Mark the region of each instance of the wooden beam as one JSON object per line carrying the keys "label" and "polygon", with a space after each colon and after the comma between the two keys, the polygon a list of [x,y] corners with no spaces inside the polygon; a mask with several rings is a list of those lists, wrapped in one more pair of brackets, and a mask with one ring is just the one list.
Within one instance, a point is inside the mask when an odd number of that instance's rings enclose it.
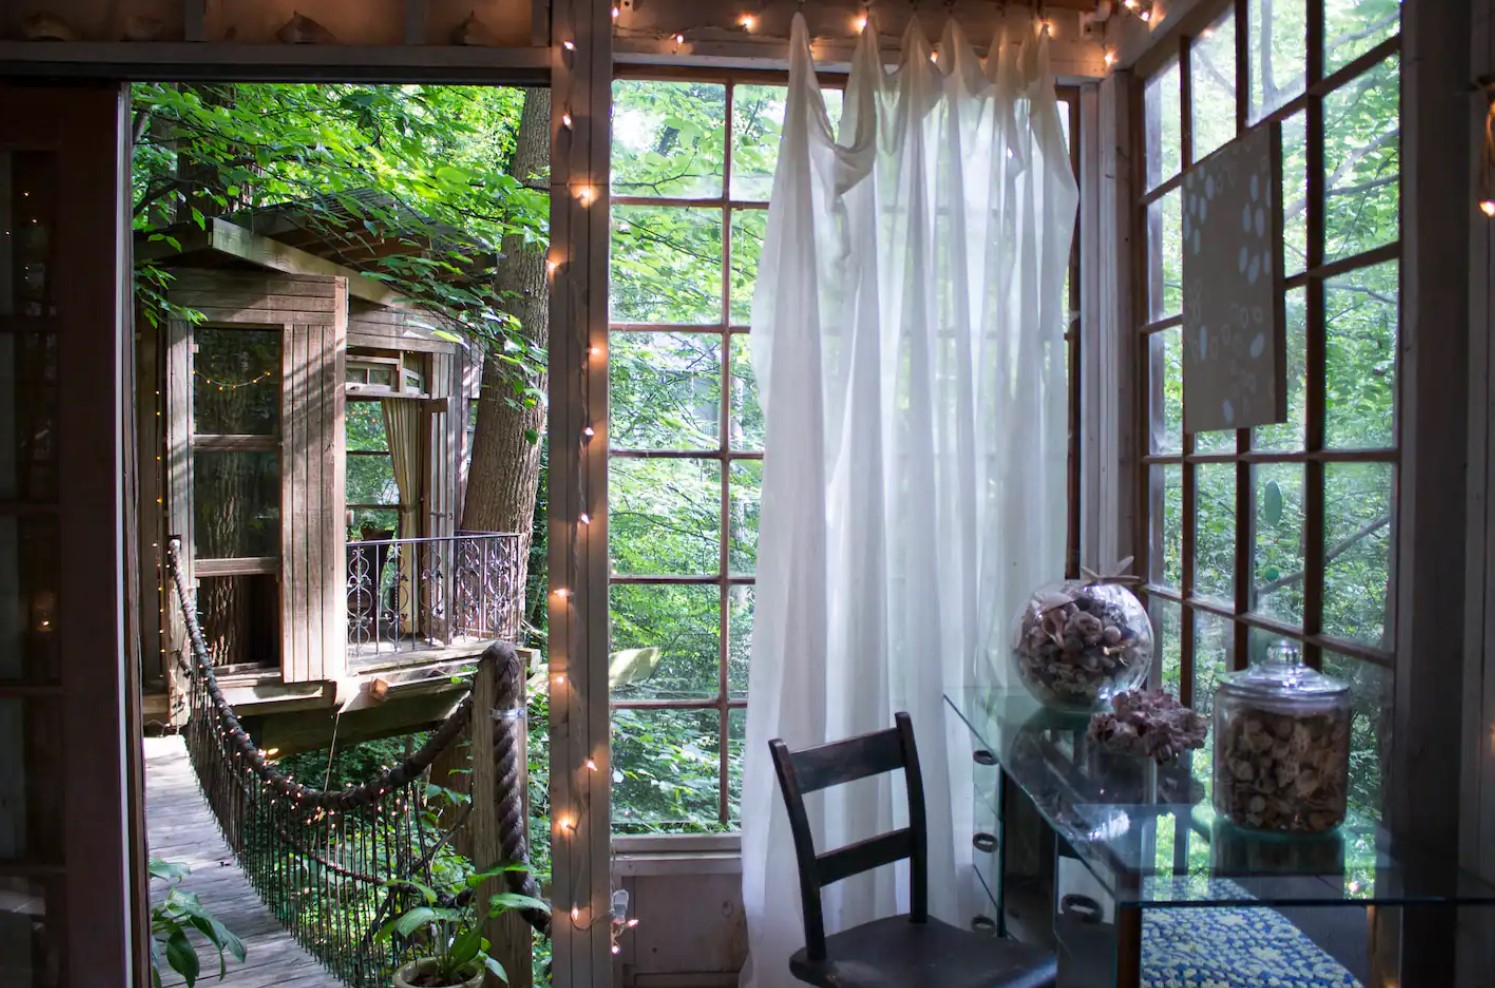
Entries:
{"label": "wooden beam", "polygon": [[205,229],[186,227],[170,231],[181,247],[180,251],[162,239],[136,242],[136,260],[164,260],[202,250],[213,250],[267,269],[289,274],[347,278],[349,296],[384,306],[400,306],[403,302],[403,297],[378,280],[370,278],[352,269],[298,248],[290,246],[221,218],[210,218]]}

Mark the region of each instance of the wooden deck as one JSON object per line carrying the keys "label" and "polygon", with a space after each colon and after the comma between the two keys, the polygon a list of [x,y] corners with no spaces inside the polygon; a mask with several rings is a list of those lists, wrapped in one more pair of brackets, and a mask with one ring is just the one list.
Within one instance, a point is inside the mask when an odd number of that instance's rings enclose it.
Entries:
{"label": "wooden deck", "polygon": [[[146,769],[146,818],[150,855],[189,866],[193,871],[182,882],[184,889],[196,893],[203,904],[246,943],[247,959],[242,965],[230,959],[226,978],[217,982],[217,958],[200,949],[204,972],[198,983],[205,988],[219,984],[234,988],[341,988],[342,983],[332,976],[279,925],[237,865],[199,788],[181,737],[147,738],[143,740]],[[180,986],[183,981],[172,972],[164,971],[164,986]],[[162,882],[153,882],[152,895],[159,894]]]}

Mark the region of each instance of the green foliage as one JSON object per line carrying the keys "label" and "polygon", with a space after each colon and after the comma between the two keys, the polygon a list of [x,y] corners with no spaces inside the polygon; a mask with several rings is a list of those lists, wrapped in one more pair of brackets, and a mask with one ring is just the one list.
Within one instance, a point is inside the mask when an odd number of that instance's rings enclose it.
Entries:
{"label": "green foliage", "polygon": [[152,904],[151,913],[151,953],[153,986],[160,988],[162,960],[192,988],[201,976],[201,966],[193,939],[201,939],[216,950],[219,962],[218,979],[222,980],[227,974],[227,954],[242,964],[246,957],[245,945],[209,911],[203,907],[196,894],[183,891],[178,885],[190,871],[186,866],[152,857],[147,864],[150,878],[167,884],[166,898]]}
{"label": "green foliage", "polygon": [[[507,313],[492,276],[504,236],[517,235],[522,242],[543,244],[547,237],[548,196],[545,176],[515,176],[504,171],[512,156],[523,91],[509,88],[399,85],[302,85],[236,84],[205,86],[145,83],[131,89],[136,132],[133,190],[135,228],[178,247],[164,230],[181,221],[204,228],[210,216],[263,217],[268,207],[290,207],[277,215],[333,245],[336,259],[388,285],[412,302],[459,321],[468,332],[514,362],[518,384],[515,402],[544,400],[530,381],[545,362]],[[157,264],[145,263],[137,269],[137,291],[147,317],[156,324],[169,310],[164,296],[172,277]],[[403,250],[377,250],[382,241]]]}
{"label": "green foliage", "polygon": [[439,985],[458,985],[485,969],[506,982],[509,978],[502,965],[487,953],[491,943],[481,935],[484,921],[514,910],[538,910],[549,913],[549,905],[542,900],[512,892],[500,892],[489,896],[484,910],[477,892],[484,883],[511,872],[528,871],[523,865],[502,865],[466,875],[461,881],[440,891],[423,883],[406,880],[390,883],[391,887],[411,888],[419,895],[421,903],[389,921],[378,932],[379,938],[390,939],[398,936],[402,941],[420,944],[436,962],[434,974]]}

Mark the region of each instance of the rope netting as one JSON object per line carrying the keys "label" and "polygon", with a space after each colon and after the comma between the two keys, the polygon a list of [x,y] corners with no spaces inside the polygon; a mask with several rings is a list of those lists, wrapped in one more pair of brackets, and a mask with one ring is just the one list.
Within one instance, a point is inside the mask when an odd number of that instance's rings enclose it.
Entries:
{"label": "rope netting", "polygon": [[[195,600],[179,564],[179,541],[170,540],[168,558],[189,641],[190,720],[185,730],[188,753],[201,787],[226,840],[261,899],[300,944],[343,982],[358,988],[383,988],[409,951],[399,943],[375,935],[387,921],[419,903],[415,881],[434,888],[451,887],[474,867],[454,845],[472,815],[473,803],[439,805],[427,795],[444,787],[428,787],[432,765],[444,751],[469,739],[474,701],[472,687],[416,752],[361,784],[325,790],[297,782],[259,749],[220,689],[196,614]],[[478,867],[529,862],[521,773],[525,757],[519,724],[523,714],[524,668],[512,645],[496,642],[478,661],[493,668],[496,678],[493,741],[501,861],[477,861]],[[539,888],[531,872],[509,872],[505,877],[511,890],[538,897]],[[548,935],[549,915],[537,910],[524,916],[534,928]],[[443,903],[465,905],[469,890]]]}

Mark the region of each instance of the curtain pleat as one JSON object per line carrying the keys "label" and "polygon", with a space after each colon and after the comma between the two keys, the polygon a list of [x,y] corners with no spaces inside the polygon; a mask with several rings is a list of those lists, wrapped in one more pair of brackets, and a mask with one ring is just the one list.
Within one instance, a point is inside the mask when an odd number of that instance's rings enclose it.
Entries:
{"label": "curtain pleat", "polygon": [[[916,724],[928,809],[932,912],[951,923],[968,924],[977,895],[971,861],[970,745],[943,706],[947,690],[1005,682],[1007,624],[1031,589],[1062,574],[1065,542],[1067,424],[1064,281],[1078,199],[1043,37],[997,38],[983,63],[951,21],[936,56],[912,19],[896,72],[886,72],[870,26],[855,53],[838,133],[833,132],[813,68],[805,22],[796,14],[791,42],[790,88],[752,315],[752,354],[767,422],[743,793],[743,882],[752,953],[741,983],[752,988],[788,988],[788,956],[804,943],[794,850],[766,743],[781,736],[793,749],[891,726],[894,711],[908,710]],[[808,807],[821,851],[901,826],[906,814],[901,780],[885,778],[829,791]],[[827,888],[823,899],[830,931],[907,909],[906,870],[883,869]]]}

